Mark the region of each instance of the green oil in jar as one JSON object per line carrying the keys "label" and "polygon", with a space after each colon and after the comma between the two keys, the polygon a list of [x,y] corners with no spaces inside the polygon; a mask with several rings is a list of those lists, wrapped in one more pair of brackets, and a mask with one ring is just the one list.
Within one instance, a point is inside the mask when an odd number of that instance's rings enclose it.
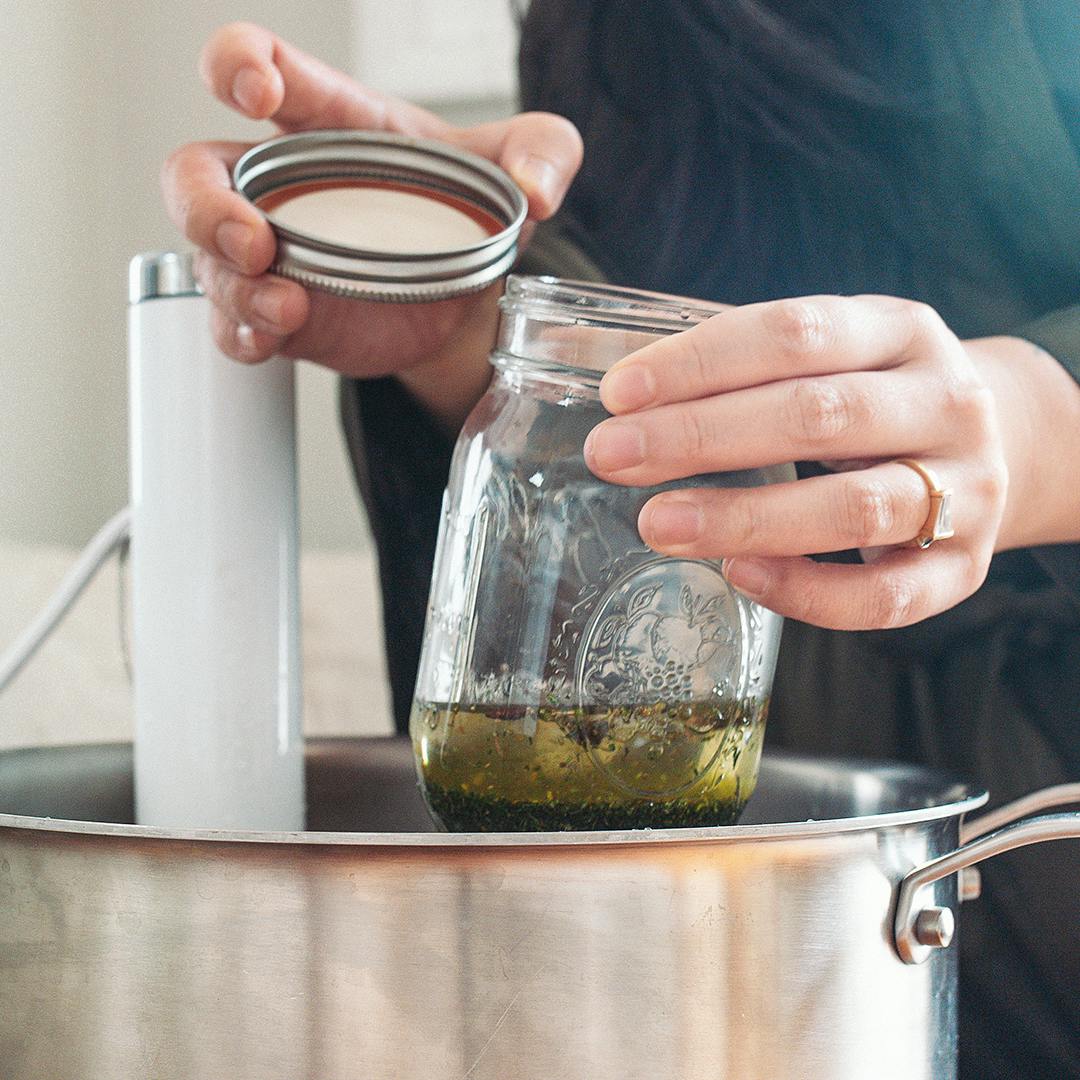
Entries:
{"label": "green oil in jar", "polygon": [[704,702],[657,702],[634,706],[603,707],[455,705],[421,702],[414,703],[411,730],[425,796],[432,814],[448,831],[555,831],[716,826],[734,823],[752,792],[757,774],[768,701],[747,698]]}

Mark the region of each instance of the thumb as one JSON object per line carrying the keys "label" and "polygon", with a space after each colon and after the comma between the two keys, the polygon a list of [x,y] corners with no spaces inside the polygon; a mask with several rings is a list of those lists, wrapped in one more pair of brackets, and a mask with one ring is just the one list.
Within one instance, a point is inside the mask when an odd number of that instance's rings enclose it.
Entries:
{"label": "thumb", "polygon": [[560,205],[582,162],[583,144],[577,129],[569,120],[551,113],[532,112],[518,115],[511,119],[443,133],[443,138],[491,160],[508,172],[523,190],[529,201],[529,218],[539,221],[552,216]]}

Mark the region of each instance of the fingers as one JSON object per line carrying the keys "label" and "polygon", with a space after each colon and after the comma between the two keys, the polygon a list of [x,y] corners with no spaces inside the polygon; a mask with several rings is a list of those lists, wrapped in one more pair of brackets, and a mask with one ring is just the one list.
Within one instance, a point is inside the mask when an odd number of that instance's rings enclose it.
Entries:
{"label": "fingers", "polygon": [[621,414],[783,379],[894,366],[929,346],[937,347],[956,342],[935,312],[925,305],[882,296],[839,297],[817,296],[748,305],[731,309],[684,332],[657,341],[614,365],[601,382],[601,399],[610,413]]}
{"label": "fingers", "polygon": [[221,102],[254,119],[271,119],[286,131],[326,128],[356,128],[391,131],[416,137],[443,138],[449,126],[433,114],[411,104],[371,91],[341,72],[304,53],[265,28],[242,22],[222,26],[206,44],[199,64],[203,80]]}
{"label": "fingers", "polygon": [[244,362],[261,362],[279,351],[286,336],[297,330],[307,318],[309,301],[305,290],[298,285],[265,273],[273,261],[277,243],[266,220],[248,201],[231,189],[230,170],[247,146],[234,143],[198,143],[182,147],[169,156],[162,170],[162,187],[169,216],[184,235],[201,249],[196,258],[196,276],[214,306],[212,325],[216,343],[225,354]]}
{"label": "fingers", "polygon": [[896,628],[922,620],[960,602],[982,585],[991,553],[973,553],[946,540],[930,550],[895,549],[884,554],[869,566],[818,563],[802,558],[762,559],[732,559],[724,562],[724,572],[733,587],[777,613],[828,629],[853,630]]}
{"label": "fingers", "polygon": [[923,480],[904,464],[888,463],[863,470],[756,488],[682,489],[657,495],[646,504],[639,517],[639,533],[651,548],[667,555],[696,558],[795,556],[903,544],[917,535],[929,513],[929,498]]}
{"label": "fingers", "polygon": [[859,372],[818,378],[792,379],[679,404],[672,404],[606,420],[591,432],[585,444],[585,461],[596,475],[613,483],[647,486],[694,475],[743,469],[801,460],[874,459],[920,453],[933,448],[941,436],[940,415],[924,401],[925,386],[916,374],[896,371],[887,373]]}
{"label": "fingers", "polygon": [[261,27],[246,23],[235,23],[220,27],[209,39],[200,56],[199,71],[203,81],[221,102],[252,118],[265,119],[273,115],[282,104],[285,94],[284,80],[275,60],[277,37]]}
{"label": "fingers", "polygon": [[184,146],[173,152],[165,162],[161,176],[164,199],[170,218],[186,237],[200,248],[215,255],[242,273],[257,274],[264,272],[273,261],[276,243],[270,226],[256,208],[231,188],[231,168],[248,147],[237,143],[197,143]]}
{"label": "fingers", "polygon": [[555,213],[582,161],[582,140],[573,124],[553,114],[529,113],[468,129],[458,129],[418,106],[374,91],[298,49],[266,29],[249,23],[234,23],[218,29],[205,48],[199,65],[205,82],[220,101],[254,119],[271,119],[287,132],[331,127],[389,131],[416,137],[439,139],[467,149],[499,164],[520,184],[529,200],[531,220],[543,220]]}
{"label": "fingers", "polygon": [[307,291],[297,283],[268,274],[254,277],[237,273],[224,263],[201,253],[196,258],[196,275],[202,288],[215,307],[233,324],[244,325],[262,334],[282,338],[299,330],[307,320],[310,305]]}
{"label": "fingers", "polygon": [[[760,467],[795,460],[828,461],[845,472],[773,487],[722,490],[684,489],[655,496],[642,510],[638,527],[648,545],[666,554],[695,558],[725,558],[725,572],[732,585],[774,611],[826,628],[873,629],[907,625],[942,611],[974,593],[985,577],[1003,511],[1008,478],[995,399],[962,345],[930,308],[907,300],[869,297],[806,297],[731,309],[698,326],[650,345],[615,365],[600,384],[603,403],[615,415],[592,431],[584,449],[587,464],[599,477],[614,483],[649,486],[697,475]],[[953,488],[956,535],[924,552],[901,546],[918,534],[929,514],[929,494],[919,476],[896,462],[852,468],[884,459],[908,457],[931,461],[943,484]],[[864,552],[864,565],[818,564],[804,556],[856,548]]]}
{"label": "fingers", "polygon": [[571,122],[554,114],[534,112],[517,115],[509,120],[486,124],[449,134],[449,140],[500,165],[521,187],[529,201],[529,217],[533,220],[545,220],[557,210],[581,164],[583,152],[582,138]]}

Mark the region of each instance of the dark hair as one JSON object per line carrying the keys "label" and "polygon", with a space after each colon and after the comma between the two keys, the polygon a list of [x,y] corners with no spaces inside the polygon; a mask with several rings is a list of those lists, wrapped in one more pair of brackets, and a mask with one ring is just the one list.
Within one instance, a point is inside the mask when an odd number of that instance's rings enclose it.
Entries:
{"label": "dark hair", "polygon": [[586,160],[562,213],[565,226],[614,281],[735,302],[816,291],[883,291],[916,297],[930,291],[920,208],[940,195],[928,164],[949,159],[948,141],[962,128],[960,85],[927,81],[926,43],[941,40],[948,4],[889,0],[534,0],[524,19],[520,57],[523,106],[565,114],[580,128],[586,144]]}

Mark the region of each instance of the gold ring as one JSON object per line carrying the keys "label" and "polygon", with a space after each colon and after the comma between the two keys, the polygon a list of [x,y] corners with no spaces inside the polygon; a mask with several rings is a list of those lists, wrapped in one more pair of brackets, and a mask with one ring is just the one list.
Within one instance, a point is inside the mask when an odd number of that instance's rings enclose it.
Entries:
{"label": "gold ring", "polygon": [[923,550],[929,548],[934,542],[954,536],[951,508],[952,489],[942,488],[935,474],[915,459],[896,459],[896,463],[904,465],[916,472],[926,485],[930,501],[929,512],[925,522],[917,535],[908,544]]}

